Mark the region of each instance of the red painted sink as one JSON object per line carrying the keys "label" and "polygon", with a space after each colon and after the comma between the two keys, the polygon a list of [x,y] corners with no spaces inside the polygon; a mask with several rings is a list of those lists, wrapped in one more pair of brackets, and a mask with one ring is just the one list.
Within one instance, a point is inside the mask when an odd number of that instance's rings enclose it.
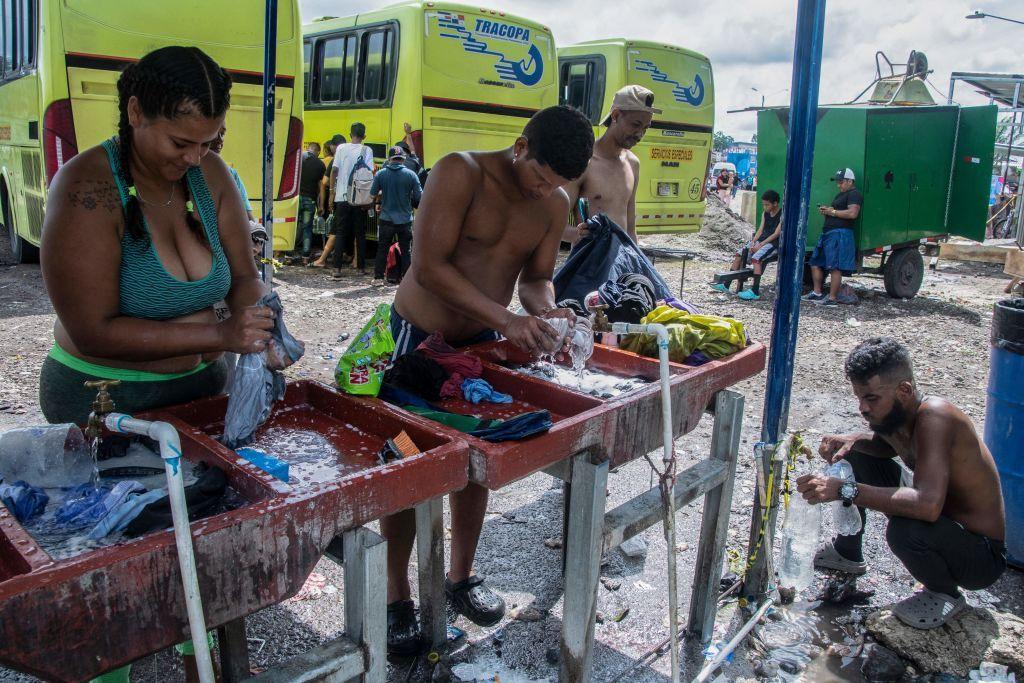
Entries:
{"label": "red painted sink", "polygon": [[[208,626],[212,628],[286,599],[297,592],[332,539],[343,531],[466,486],[469,454],[465,442],[431,423],[376,401],[354,398],[312,381],[289,383],[286,396],[257,435],[289,425],[323,436],[339,449],[339,476],[321,481],[286,484],[267,475],[211,438],[219,429],[227,403],[226,397],[216,397],[140,416],[171,422],[179,431],[186,460],[220,466],[249,504],[235,510],[192,523],[199,579]],[[165,531],[54,562],[34,541],[0,505],[0,664],[51,680],[82,681],[188,638],[186,611],[172,531]],[[381,443],[404,429],[424,453],[378,467],[374,458]]]}
{"label": "red painted sink", "polygon": [[[532,377],[506,367],[525,364],[535,360],[505,340],[476,345],[463,350],[481,357],[484,362],[483,378],[499,391],[513,395],[514,404],[471,404],[460,399],[445,399],[438,405],[454,412],[489,418],[505,418],[533,410],[546,409],[551,412],[554,425],[549,432],[520,441],[492,443],[467,435],[461,435],[470,446],[470,480],[494,490],[589,448],[614,467],[644,455],[662,444],[662,420],[658,360],[598,344],[587,367],[624,378],[641,377],[651,381],[648,385],[610,399],[600,399],[567,386]],[[765,346],[753,343],[731,356],[696,367],[673,363],[671,369],[673,431],[678,436],[693,430],[715,393],[762,371],[765,366]],[[454,436],[459,432],[442,427]]]}

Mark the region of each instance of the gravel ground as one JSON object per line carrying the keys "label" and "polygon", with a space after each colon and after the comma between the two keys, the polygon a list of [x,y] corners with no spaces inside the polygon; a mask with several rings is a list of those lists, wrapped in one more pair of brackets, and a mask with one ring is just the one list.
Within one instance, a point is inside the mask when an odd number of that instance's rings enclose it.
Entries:
{"label": "gravel ground", "polygon": [[[894,336],[911,348],[921,389],[954,400],[982,430],[988,369],[988,341],[992,304],[1001,297],[1006,280],[998,266],[940,261],[936,271],[927,273],[920,296],[908,301],[887,299],[877,277],[852,278],[862,303],[828,310],[805,304],[801,312],[801,332],[794,373],[790,428],[803,430],[813,444],[821,433],[862,428],[853,397],[841,371],[843,358],[860,339],[882,334]],[[532,606],[541,612],[539,621],[505,620],[495,628],[481,630],[460,619],[469,636],[451,655],[457,674],[499,672],[503,681],[554,680],[562,613],[560,551],[546,547],[544,540],[561,534],[562,494],[551,478],[539,473],[492,494],[476,565],[512,607]],[[622,675],[667,636],[665,546],[659,526],[642,534],[649,548],[645,557],[630,560],[617,550],[606,556],[601,575],[610,579],[599,589],[598,608],[606,618],[596,626],[594,681],[669,681],[667,655]],[[391,299],[395,288],[372,288],[368,278],[353,274],[334,281],[317,269],[285,268],[274,281],[286,307],[289,329],[307,342],[307,355],[289,374],[331,382],[335,360],[344,347],[338,335],[356,333],[376,305]],[[38,371],[52,340],[53,315],[37,265],[0,265],[0,314],[7,330],[0,340],[0,429],[41,422],[36,396]],[[247,625],[254,666],[264,667],[307,649],[341,632],[343,620],[342,574],[338,568],[324,560],[315,569],[321,578],[307,599],[294,599],[250,617]],[[768,342],[774,298],[774,270],[766,278],[763,301],[749,303],[709,291],[704,283],[730,260],[728,254],[696,235],[647,238],[652,245],[690,249],[702,255],[686,265],[686,298],[710,313],[733,316],[744,322],[752,338]],[[876,591],[865,606],[828,610],[824,629],[836,637],[836,624],[855,622],[867,610],[887,603],[911,590],[911,579],[885,548],[879,516],[871,514],[867,548],[871,569],[860,587]],[[753,492],[752,448],[759,435],[764,375],[733,387],[747,397],[741,454],[729,533],[730,547],[744,553]],[[678,522],[681,613],[686,614],[701,513],[699,502],[681,510]],[[609,477],[609,507],[651,487],[649,467],[642,460],[623,467]],[[1020,614],[1024,596],[1021,574],[1011,569],[989,591],[973,595],[971,599]],[[135,664],[132,681],[161,681],[181,679],[177,656],[166,651]],[[860,680],[856,659],[844,668],[839,657],[824,656],[805,675],[806,680]],[[690,462],[704,457],[710,445],[711,420],[707,417],[677,444]],[[719,614],[717,637],[727,638],[744,620],[729,605]],[[753,650],[742,650],[727,670],[729,679],[752,675]],[[679,283],[681,263],[661,260],[656,265],[670,283]],[[688,646],[686,678],[696,675],[701,655]],[[406,680],[408,664],[392,666],[389,680]],[[32,680],[25,677],[0,671],[0,680]],[[424,669],[418,669],[411,680],[424,680]]]}

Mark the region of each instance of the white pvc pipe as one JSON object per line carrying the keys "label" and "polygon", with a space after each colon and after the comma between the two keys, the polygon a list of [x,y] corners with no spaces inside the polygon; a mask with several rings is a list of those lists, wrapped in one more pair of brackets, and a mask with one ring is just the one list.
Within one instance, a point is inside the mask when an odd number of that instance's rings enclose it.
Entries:
{"label": "white pvc pipe", "polygon": [[753,628],[773,603],[772,599],[766,599],[750,619],[744,625],[740,630],[715,656],[701,671],[692,683],[704,683],[709,679],[711,675]]}
{"label": "white pvc pipe", "polygon": [[164,462],[180,569],[185,595],[191,635],[194,647],[197,667],[201,683],[214,683],[215,679],[199,588],[182,475],[183,460],[179,435],[173,426],[165,422],[154,422],[136,419],[124,414],[112,413],[107,415],[105,422],[108,429],[114,432],[138,434],[154,439],[159,443],[160,454]]}
{"label": "white pvc pipe", "polygon": [[642,324],[612,323],[613,334],[654,334],[657,339],[659,354],[659,366],[662,403],[663,431],[663,463],[666,469],[667,482],[662,488],[663,499],[666,509],[664,525],[667,548],[669,607],[670,612],[669,619],[671,650],[671,675],[673,683],[679,683],[678,593],[677,588],[674,488],[676,475],[670,387],[669,344],[669,336],[667,327],[660,324]]}

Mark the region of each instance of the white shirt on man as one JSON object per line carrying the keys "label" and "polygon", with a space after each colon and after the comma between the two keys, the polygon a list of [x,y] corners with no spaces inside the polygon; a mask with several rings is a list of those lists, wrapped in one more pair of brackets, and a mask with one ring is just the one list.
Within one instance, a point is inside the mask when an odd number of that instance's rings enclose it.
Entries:
{"label": "white shirt on man", "polygon": [[373,155],[372,150],[366,145],[359,143],[345,143],[337,147],[332,167],[337,170],[334,189],[334,197],[336,203],[348,201],[349,179],[360,155],[370,169],[374,169]]}

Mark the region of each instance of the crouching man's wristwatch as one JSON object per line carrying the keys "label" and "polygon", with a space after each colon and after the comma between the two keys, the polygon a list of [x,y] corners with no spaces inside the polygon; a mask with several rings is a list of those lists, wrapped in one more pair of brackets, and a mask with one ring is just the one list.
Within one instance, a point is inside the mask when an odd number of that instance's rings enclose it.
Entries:
{"label": "crouching man's wristwatch", "polygon": [[844,506],[850,506],[853,502],[859,493],[859,488],[857,484],[854,480],[850,479],[842,483],[839,490],[840,496]]}

